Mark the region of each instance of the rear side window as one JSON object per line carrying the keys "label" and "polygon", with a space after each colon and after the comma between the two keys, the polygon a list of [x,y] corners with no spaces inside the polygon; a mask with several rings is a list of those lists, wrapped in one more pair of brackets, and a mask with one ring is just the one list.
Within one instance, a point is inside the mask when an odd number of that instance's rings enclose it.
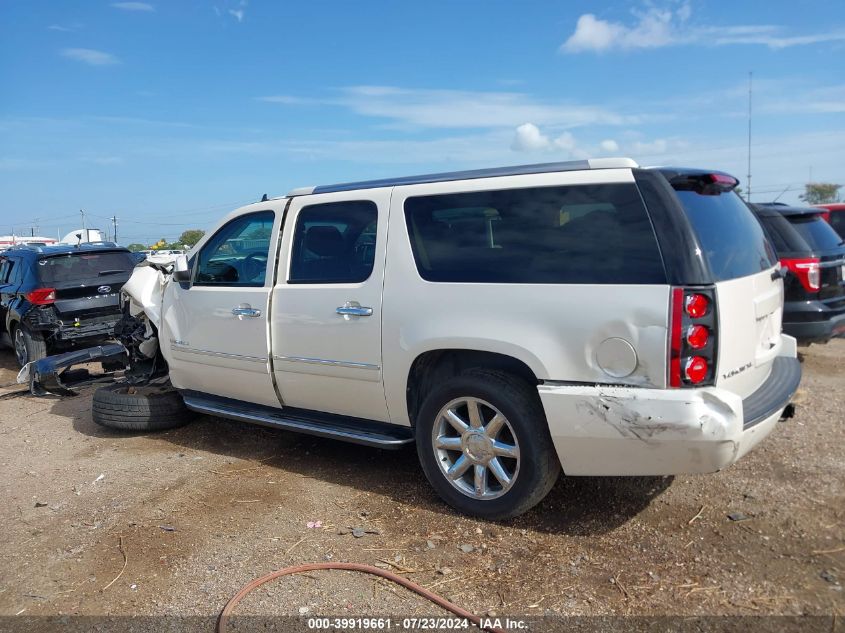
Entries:
{"label": "rear side window", "polygon": [[136,263],[129,252],[84,252],[43,258],[38,260],[38,275],[41,282],[46,285],[59,284],[66,282],[89,280],[114,274],[127,273],[133,269]]}
{"label": "rear side window", "polygon": [[666,277],[655,234],[635,184],[605,184],[488,191],[415,197],[405,201],[405,213],[412,249],[422,279],[437,282],[515,283],[558,284],[574,283],[619,284],[664,284]]}
{"label": "rear side window", "polygon": [[763,226],[777,253],[778,254],[785,253],[810,252],[813,250],[786,218],[776,213],[771,215],[764,215],[758,216]]}
{"label": "rear side window", "polygon": [[813,214],[803,215],[788,216],[788,221],[810,246],[812,250],[821,251],[837,249],[842,243],[842,239],[838,233],[819,215]]}
{"label": "rear side window", "polygon": [[676,192],[697,234],[715,281],[744,277],[769,269],[777,262],[777,258],[759,223],[745,203],[733,191],[712,195],[707,195],[691,191],[683,190]]}
{"label": "rear side window", "polygon": [[306,206],[299,212],[294,237],[289,278],[289,283],[359,283],[368,279],[373,270],[376,242],[377,218],[377,205],[371,201],[349,201]]}
{"label": "rear side window", "polygon": [[835,212],[830,212],[830,224],[839,235],[841,238],[845,239],[845,210],[841,211]]}

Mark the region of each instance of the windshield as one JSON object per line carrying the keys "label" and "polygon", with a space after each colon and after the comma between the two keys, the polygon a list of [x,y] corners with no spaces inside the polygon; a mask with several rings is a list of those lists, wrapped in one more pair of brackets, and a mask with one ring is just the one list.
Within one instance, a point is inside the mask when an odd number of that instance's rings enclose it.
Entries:
{"label": "windshield", "polygon": [[788,220],[797,231],[811,247],[815,251],[835,250],[842,245],[842,239],[834,229],[818,215],[804,215],[788,216]]}
{"label": "windshield", "polygon": [[707,195],[691,191],[675,191],[678,196],[697,235],[716,281],[738,278],[758,273],[775,265],[777,258],[759,223],[745,203],[733,191],[712,195]]}
{"label": "windshield", "polygon": [[85,253],[76,253],[40,259],[38,263],[39,279],[46,285],[79,280],[88,280],[106,276],[112,274],[127,273],[135,267],[135,261],[129,252],[105,252],[95,253],[87,252]]}

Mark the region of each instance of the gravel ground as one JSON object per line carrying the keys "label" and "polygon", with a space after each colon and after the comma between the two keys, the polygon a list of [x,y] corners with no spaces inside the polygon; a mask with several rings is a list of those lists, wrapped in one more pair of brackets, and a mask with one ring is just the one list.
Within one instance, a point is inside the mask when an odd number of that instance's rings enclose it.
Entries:
{"label": "gravel ground", "polygon": [[[181,429],[150,435],[122,435],[95,426],[90,419],[90,386],[74,399],[37,398],[18,392],[11,352],[0,351],[0,509],[0,616],[20,616],[11,624],[38,615],[140,616],[144,615],[205,616],[207,624],[239,588],[255,577],[291,564],[326,561],[363,562],[393,569],[476,613],[497,616],[584,615],[841,615],[845,609],[845,455],[845,339],[805,350],[804,375],[796,417],[781,424],[766,441],[733,467],[714,475],[643,478],[562,478],[541,506],[506,524],[485,522],[456,515],[436,498],[419,468],[414,450],[387,452],[202,416]],[[322,572],[277,580],[249,595],[237,613],[261,615],[446,615],[435,606],[387,582],[349,572]],[[841,621],[834,618],[825,630],[841,630]],[[368,531],[360,538],[349,533],[351,527]]]}

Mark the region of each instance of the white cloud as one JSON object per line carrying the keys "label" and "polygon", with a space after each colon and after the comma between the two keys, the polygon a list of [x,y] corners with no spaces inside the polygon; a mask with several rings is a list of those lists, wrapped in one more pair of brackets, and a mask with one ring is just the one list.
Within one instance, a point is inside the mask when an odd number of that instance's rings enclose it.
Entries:
{"label": "white cloud", "polygon": [[611,139],[606,139],[608,140],[603,140],[600,144],[601,150],[610,153],[615,153],[619,151],[619,146],[616,141]]}
{"label": "white cloud", "polygon": [[82,48],[66,48],[61,51],[61,55],[67,58],[94,66],[106,66],[119,64],[120,60],[115,56],[109,53],[92,49]]}
{"label": "white cloud", "polygon": [[[248,0],[238,0],[235,4],[235,8],[231,8],[227,9],[227,13],[236,19],[238,23],[242,23],[245,17],[246,8],[248,4]],[[220,12],[215,6],[215,12],[216,10],[219,16]]]}
{"label": "white cloud", "polygon": [[155,10],[154,6],[145,2],[136,2],[115,2],[111,4],[112,7],[126,11],[147,12],[154,12]]}
{"label": "white cloud", "polygon": [[387,86],[354,86],[341,89],[339,97],[320,99],[282,95],[259,97],[262,101],[287,105],[326,105],[344,107],[360,115],[389,120],[403,126],[418,128],[513,128],[527,121],[543,126],[552,126],[563,129],[595,124],[619,125],[637,123],[641,119],[633,115],[621,114],[597,105],[542,101],[524,93],[469,91],[441,89],[409,89]]}
{"label": "white cloud", "polygon": [[538,151],[564,153],[570,157],[576,158],[588,157],[588,153],[579,148],[575,138],[569,131],[565,131],[553,140],[541,132],[539,128],[532,123],[526,123],[517,127],[511,145],[511,150],[523,152],[534,152]]}
{"label": "white cloud", "polygon": [[526,123],[516,127],[514,139],[510,147],[516,151],[529,151],[543,149],[547,149],[551,144],[550,139],[546,136],[542,134],[537,126],[531,123]]}
{"label": "white cloud", "polygon": [[743,44],[748,45],[763,45],[776,50],[795,46],[808,45],[827,42],[845,41],[845,30],[801,36],[780,36],[773,33],[764,33],[729,34],[716,38],[714,43],[718,45]]}
{"label": "white cloud", "polygon": [[632,11],[634,20],[630,23],[602,19],[591,13],[581,15],[577,21],[575,30],[561,46],[559,51],[567,53],[594,52],[599,53],[614,50],[629,50],[659,48],[668,46],[693,44],[718,46],[731,45],[763,45],[773,49],[845,40],[845,29],[841,29],[806,35],[784,35],[782,27],[771,25],[736,25],[703,27],[690,25],[692,10],[690,2],[670,2],[661,8],[648,2],[645,9]]}
{"label": "white cloud", "polygon": [[75,29],[57,24],[52,24],[47,27],[48,30],[50,30],[62,32],[71,32]]}
{"label": "white cloud", "polygon": [[678,11],[662,10],[652,7],[644,12],[637,14],[637,22],[632,26],[600,19],[593,14],[585,14],[579,17],[575,31],[561,47],[562,51],[572,53],[587,51],[601,52],[615,48],[622,49],[655,48],[664,46],[677,42],[677,24],[684,23],[690,14],[689,6],[685,4]]}

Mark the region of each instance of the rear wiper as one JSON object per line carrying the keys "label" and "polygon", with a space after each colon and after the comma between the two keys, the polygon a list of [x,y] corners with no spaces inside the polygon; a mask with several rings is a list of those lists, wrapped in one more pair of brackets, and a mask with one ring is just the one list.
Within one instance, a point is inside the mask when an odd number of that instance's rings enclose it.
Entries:
{"label": "rear wiper", "polygon": [[100,271],[98,276],[104,276],[112,274],[128,272],[122,269],[117,269],[113,270]]}

